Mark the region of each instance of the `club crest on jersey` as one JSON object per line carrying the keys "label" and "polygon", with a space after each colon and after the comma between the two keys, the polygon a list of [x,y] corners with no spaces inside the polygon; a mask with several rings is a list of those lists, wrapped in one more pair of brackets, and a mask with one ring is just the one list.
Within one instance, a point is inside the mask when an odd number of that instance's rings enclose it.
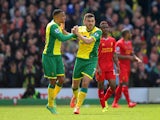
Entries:
{"label": "club crest on jersey", "polygon": [[53,75],[51,76],[54,76],[54,72],[50,73]]}
{"label": "club crest on jersey", "polygon": [[111,42],[111,46],[113,46],[113,42]]}

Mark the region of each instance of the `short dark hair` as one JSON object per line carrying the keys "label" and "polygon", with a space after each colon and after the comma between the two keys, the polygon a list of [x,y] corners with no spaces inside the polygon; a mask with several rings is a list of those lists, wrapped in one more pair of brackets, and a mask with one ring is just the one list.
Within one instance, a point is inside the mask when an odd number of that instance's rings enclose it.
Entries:
{"label": "short dark hair", "polygon": [[84,19],[94,17],[95,18],[94,14],[90,13],[86,13],[84,16]]}
{"label": "short dark hair", "polygon": [[127,33],[131,32],[130,31],[129,29],[124,28],[121,33],[122,37],[125,37]]}
{"label": "short dark hair", "polygon": [[114,27],[115,25],[115,24],[111,18],[109,17],[107,17],[106,20],[108,24],[110,27]]}
{"label": "short dark hair", "polygon": [[63,10],[59,9],[55,9],[52,14],[53,17],[61,13],[61,12],[65,12]]}
{"label": "short dark hair", "polygon": [[106,21],[101,21],[99,26],[102,27],[102,25],[107,24],[109,23]]}

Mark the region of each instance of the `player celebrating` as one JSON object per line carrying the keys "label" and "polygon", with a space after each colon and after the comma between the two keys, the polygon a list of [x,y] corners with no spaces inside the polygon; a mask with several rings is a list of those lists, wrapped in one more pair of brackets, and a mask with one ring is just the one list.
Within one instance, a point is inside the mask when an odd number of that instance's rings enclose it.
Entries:
{"label": "player celebrating", "polygon": [[44,77],[49,79],[50,83],[48,87],[48,101],[47,108],[51,113],[55,114],[57,113],[56,110],[55,106],[53,102],[60,90],[63,84],[64,80],[64,66],[62,60],[61,51],[60,53],[61,46],[61,42],[68,40],[75,36],[74,34],[63,35],[62,30],[60,27],[60,23],[64,24],[65,22],[66,17],[64,12],[62,10],[58,9],[55,9],[53,13],[53,20],[49,23],[47,25],[46,30],[46,34],[45,47],[42,56],[42,63],[44,71]]}
{"label": "player celebrating", "polygon": [[[116,40],[112,37],[108,36],[108,32],[110,31],[110,28],[107,22],[106,21],[102,21],[100,24],[100,27],[102,31],[102,38],[101,38],[99,47],[98,52],[98,61],[96,73],[96,79],[98,83],[98,96],[100,100],[100,103],[102,107],[102,112],[104,112],[108,110],[108,105],[106,104],[105,106],[105,100],[109,100],[108,99],[114,92],[116,88],[116,82],[115,78],[114,63],[115,63],[117,70],[118,75],[119,73],[119,69],[118,58],[115,52],[115,46]],[[109,84],[110,87],[107,90],[106,94],[104,96],[104,80],[108,80]]]}
{"label": "player celebrating", "polygon": [[128,104],[128,107],[132,107],[136,106],[136,103],[131,102],[130,99],[128,89],[128,83],[130,72],[130,65],[131,61],[143,62],[133,53],[132,44],[130,40],[131,38],[131,32],[127,29],[123,29],[122,32],[122,37],[121,39],[117,41],[116,46],[116,51],[118,56],[120,67],[121,72],[120,70],[119,81],[120,79],[119,83],[118,87],[117,87],[114,100],[112,104],[112,107],[116,108],[119,107],[118,102],[119,98],[120,100],[121,94],[123,92]]}
{"label": "player celebrating", "polygon": [[[72,99],[71,100],[70,105],[72,108],[75,107],[74,112],[74,114],[79,114],[80,112],[80,108],[87,94],[88,87],[91,80],[93,79],[95,70],[97,65],[97,59],[98,47],[100,42],[100,38],[102,34],[102,31],[98,28],[95,25],[95,17],[93,14],[89,13],[86,13],[84,17],[84,21],[83,21],[85,26],[79,26],[81,27],[75,26],[73,32],[75,34],[76,34],[79,40],[79,47],[78,51],[74,68],[72,85],[73,95]],[[81,91],[78,90],[81,80],[82,79]]]}

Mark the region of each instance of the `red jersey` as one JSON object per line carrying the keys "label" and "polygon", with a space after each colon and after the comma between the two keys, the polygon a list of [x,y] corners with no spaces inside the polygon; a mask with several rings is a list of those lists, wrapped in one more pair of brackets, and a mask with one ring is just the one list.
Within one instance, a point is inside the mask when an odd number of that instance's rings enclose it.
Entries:
{"label": "red jersey", "polygon": [[[132,42],[130,41],[126,41],[122,38],[116,42],[116,52],[117,54],[126,55],[131,55],[133,50],[132,46]],[[127,68],[125,69],[130,70],[130,65],[131,61],[128,59],[119,59],[120,68]]]}
{"label": "red jersey", "polygon": [[113,61],[113,57],[115,50],[115,46],[116,40],[112,37],[104,38],[102,37],[100,41],[100,43],[98,51],[98,63],[102,71],[113,71],[114,67]]}

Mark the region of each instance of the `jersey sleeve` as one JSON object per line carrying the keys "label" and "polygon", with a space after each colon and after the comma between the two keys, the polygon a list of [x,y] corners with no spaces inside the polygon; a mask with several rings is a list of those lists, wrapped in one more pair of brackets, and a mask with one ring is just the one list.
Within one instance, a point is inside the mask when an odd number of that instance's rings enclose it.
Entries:
{"label": "jersey sleeve", "polygon": [[121,52],[121,45],[118,41],[115,46],[116,47],[115,52],[118,54],[122,53]]}
{"label": "jersey sleeve", "polygon": [[100,42],[98,49],[98,50],[99,55],[102,49],[102,42]]}
{"label": "jersey sleeve", "polygon": [[116,41],[113,37],[113,52],[116,52]]}
{"label": "jersey sleeve", "polygon": [[71,39],[76,37],[77,36],[72,33],[68,34],[69,35],[64,35],[59,29],[57,26],[53,25],[51,28],[51,34],[53,34],[58,40],[63,42]]}
{"label": "jersey sleeve", "polygon": [[100,30],[98,30],[91,35],[91,36],[95,41],[99,40],[99,42],[102,35],[102,31]]}

